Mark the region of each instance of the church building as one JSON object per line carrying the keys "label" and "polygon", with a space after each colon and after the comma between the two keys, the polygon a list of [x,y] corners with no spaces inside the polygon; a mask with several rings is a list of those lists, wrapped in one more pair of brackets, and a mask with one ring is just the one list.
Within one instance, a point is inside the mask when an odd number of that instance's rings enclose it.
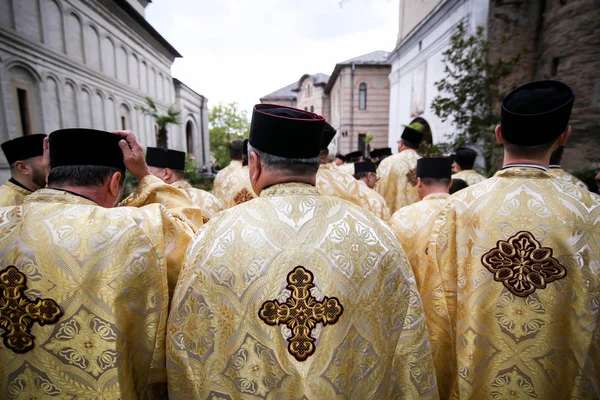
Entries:
{"label": "church building", "polygon": [[[36,133],[48,133],[61,128],[79,127],[106,130],[129,129],[135,132],[142,145],[154,147],[158,128],[151,116],[144,115],[140,108],[145,105],[145,97],[152,97],[161,113],[171,106],[181,111],[180,124],[168,126],[168,147],[193,154],[199,165],[210,163],[207,99],[171,76],[171,67],[175,59],[182,56],[145,20],[144,11],[150,0],[0,0],[0,142],[19,136]],[[8,166],[4,156],[0,154],[0,179],[9,177]]]}

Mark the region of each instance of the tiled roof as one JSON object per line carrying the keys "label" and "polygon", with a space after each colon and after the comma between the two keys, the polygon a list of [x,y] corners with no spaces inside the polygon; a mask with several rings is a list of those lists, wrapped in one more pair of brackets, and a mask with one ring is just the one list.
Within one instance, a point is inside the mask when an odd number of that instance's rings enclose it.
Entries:
{"label": "tiled roof", "polygon": [[379,50],[350,59],[338,64],[353,64],[351,63],[358,64],[389,64],[388,59],[389,52],[385,51]]}
{"label": "tiled roof", "polygon": [[[297,96],[296,93],[299,89],[298,90],[299,81],[292,82],[294,83],[288,85],[269,94],[260,98],[260,100],[270,100],[277,99],[284,100],[282,99],[289,100],[296,99]],[[321,73],[317,73],[312,75],[306,74],[301,79],[307,76],[311,76],[314,85],[326,85],[329,79],[329,75]]]}

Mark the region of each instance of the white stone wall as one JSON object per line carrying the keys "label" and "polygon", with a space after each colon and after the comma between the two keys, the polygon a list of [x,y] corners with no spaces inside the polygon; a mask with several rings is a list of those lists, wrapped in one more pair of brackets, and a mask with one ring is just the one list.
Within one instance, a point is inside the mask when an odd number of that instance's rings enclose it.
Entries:
{"label": "white stone wall", "polygon": [[208,125],[208,114],[207,99],[186,86],[176,81],[175,84],[176,102],[176,106],[181,112],[181,125],[170,128],[179,132],[174,136],[184,141],[178,144],[177,148],[187,152],[195,159],[199,167],[205,165],[210,169],[210,145]]}
{"label": "white stone wall", "polygon": [[[144,104],[144,96],[152,96],[161,112],[176,102],[171,71],[174,56],[110,0],[0,0],[0,142],[22,135],[16,96],[18,87],[26,89],[29,97],[33,132],[49,133],[59,128],[80,127],[111,130],[121,128],[123,123],[135,132],[143,145],[155,145],[155,127],[152,118],[143,114],[139,108]],[[185,129],[170,129],[169,138],[170,147],[185,150]],[[4,156],[0,153],[0,179],[7,176],[7,165]],[[199,108],[193,116],[200,122]]]}
{"label": "white stone wall", "polygon": [[[477,26],[487,27],[489,0],[446,0],[447,6],[443,13],[435,15],[429,15],[417,25],[411,32],[406,35],[391,57],[392,65],[392,71],[389,76],[391,85],[390,92],[390,110],[389,135],[388,142],[393,151],[397,151],[397,143],[404,128],[401,124],[409,124],[417,117],[424,118],[430,126],[434,143],[448,140],[446,136],[453,134],[453,128],[449,121],[443,122],[431,110],[432,100],[439,94],[434,83],[444,78],[444,65],[442,61],[442,53],[449,47],[451,35],[455,32],[456,26],[460,21],[466,21],[468,32],[474,33]],[[424,71],[425,77],[425,106],[423,112],[418,115],[411,115],[411,107],[413,80],[416,80],[415,74]]]}

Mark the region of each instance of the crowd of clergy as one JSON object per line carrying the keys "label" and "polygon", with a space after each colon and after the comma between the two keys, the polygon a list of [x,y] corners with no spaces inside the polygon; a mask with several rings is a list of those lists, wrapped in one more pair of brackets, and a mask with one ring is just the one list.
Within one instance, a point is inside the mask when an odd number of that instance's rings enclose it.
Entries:
{"label": "crowd of clergy", "polygon": [[[561,153],[571,134],[569,121],[575,97],[572,88],[558,81],[536,81],[515,88],[501,100],[501,118],[494,135],[504,148],[503,168],[488,179],[474,169],[477,151],[464,146],[445,157],[426,157],[418,153],[424,133],[409,126],[402,132],[395,155],[390,148],[334,156],[327,150],[337,131],[318,114],[278,105],[258,104],[253,110],[249,139],[229,142],[231,163],[217,174],[212,193],[195,188],[185,181],[185,152],[140,146],[133,132],[72,129],[15,138],[2,144],[12,177],[0,187],[0,399],[600,399],[600,197],[560,167]],[[128,197],[123,196],[126,171],[139,183]]]}

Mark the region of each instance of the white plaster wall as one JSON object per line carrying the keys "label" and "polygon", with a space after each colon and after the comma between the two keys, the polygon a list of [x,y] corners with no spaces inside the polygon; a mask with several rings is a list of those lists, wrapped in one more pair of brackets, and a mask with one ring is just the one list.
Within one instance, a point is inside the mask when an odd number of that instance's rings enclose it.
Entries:
{"label": "white plaster wall", "polygon": [[[155,145],[154,123],[150,117],[142,115],[139,107],[144,105],[144,96],[153,96],[160,111],[164,111],[175,102],[171,69],[173,57],[159,50],[132,26],[123,22],[118,14],[121,10],[112,2],[101,0],[0,0],[0,142],[16,137],[18,130],[10,69],[21,65],[33,75],[35,119],[35,132],[50,132],[58,128],[83,127],[112,130],[121,128],[121,115],[126,115],[128,128],[133,129],[144,146]],[[185,145],[185,129],[173,129],[170,135],[170,142],[179,148]],[[0,151],[0,178],[6,177],[6,160]],[[201,124],[200,112],[198,107],[193,117]]]}
{"label": "white plaster wall", "polygon": [[[417,35],[413,46],[396,55],[392,60],[392,71],[390,75],[391,88],[390,93],[390,121],[388,142],[393,151],[397,151],[397,143],[404,128],[401,124],[409,124],[416,116],[410,116],[411,94],[413,75],[418,68],[425,63],[425,110],[419,117],[424,118],[430,125],[434,143],[448,140],[447,135],[453,135],[453,127],[449,121],[443,122],[432,112],[431,105],[434,98],[439,94],[434,83],[444,78],[443,52],[449,47],[451,35],[455,32],[456,25],[462,20],[466,21],[468,30],[473,34],[477,26],[481,25],[487,28],[487,19],[489,4],[489,0],[463,0],[459,1],[449,0],[455,4],[453,8],[443,16],[441,20],[429,27],[425,25],[423,29],[412,32]],[[417,45],[421,40],[421,51]]]}

